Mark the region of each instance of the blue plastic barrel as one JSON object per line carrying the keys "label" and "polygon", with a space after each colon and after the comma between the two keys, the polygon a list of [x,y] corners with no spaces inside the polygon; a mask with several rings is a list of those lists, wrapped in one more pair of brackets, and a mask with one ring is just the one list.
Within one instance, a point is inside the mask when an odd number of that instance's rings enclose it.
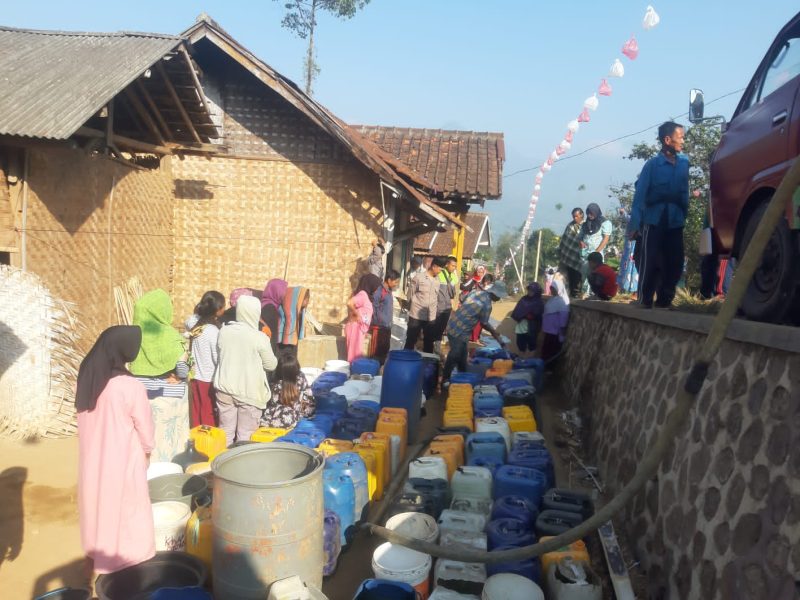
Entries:
{"label": "blue plastic barrel", "polygon": [[[528,578],[538,584],[541,582],[541,564],[539,558],[535,558],[509,563],[491,563],[487,564],[487,575],[491,576],[496,574],[505,573],[510,573],[519,575]],[[515,549],[513,546],[502,546],[490,550],[496,552]]]}
{"label": "blue plastic barrel", "polygon": [[378,375],[380,368],[380,362],[376,359],[360,357],[362,358],[357,358],[351,362],[350,372],[352,376],[356,374],[374,376]]}
{"label": "blue plastic barrel", "polygon": [[529,499],[525,497],[517,495],[509,495],[496,498],[492,506],[491,519],[512,518],[522,521],[530,528],[534,527],[536,519],[539,513],[538,509],[534,503]]}
{"label": "blue plastic barrel", "polygon": [[423,365],[422,356],[414,350],[395,350],[389,352],[388,358],[384,368],[381,393],[381,407],[389,407],[406,408],[408,417],[408,443],[415,443],[420,415],[423,377]]}
{"label": "blue plastic barrel", "polygon": [[506,447],[505,440],[500,432],[477,432],[471,434],[467,437],[465,446],[466,456],[468,461],[476,457],[484,458],[502,464],[505,462],[506,454]]}
{"label": "blue plastic barrel", "polygon": [[352,536],[355,519],[355,488],[352,479],[346,475],[334,469],[326,469],[323,474],[323,492],[325,509],[332,511],[338,515],[340,522],[340,542],[343,547],[348,543],[348,536]]}
{"label": "blue plastic barrel", "polygon": [[509,454],[507,462],[510,465],[526,467],[539,470],[546,474],[547,478],[548,489],[554,486],[555,482],[554,467],[552,456],[546,448],[523,448],[515,447]]}
{"label": "blue plastic barrel", "polygon": [[486,528],[488,547],[490,550],[498,547],[508,547],[506,546],[519,547],[534,544],[537,540],[533,530],[528,523],[518,519],[505,517],[490,521]]}
{"label": "blue plastic barrel", "polygon": [[328,576],[334,573],[337,565],[338,558],[341,552],[342,544],[341,540],[342,530],[339,516],[334,512],[326,508],[324,515],[324,530],[323,535],[324,555],[325,559],[323,569],[323,576]]}
{"label": "blue plastic barrel", "polygon": [[521,495],[532,501],[538,508],[541,504],[542,497],[548,488],[548,483],[546,474],[536,469],[507,465],[503,465],[497,469],[494,478],[494,498],[510,495]]}
{"label": "blue plastic barrel", "polygon": [[353,484],[354,490],[354,508],[352,521],[355,523],[361,520],[362,514],[369,502],[368,477],[366,465],[361,457],[356,452],[346,452],[327,457],[325,464],[325,471],[332,471],[337,474],[344,475],[350,478]]}
{"label": "blue plastic barrel", "polygon": [[408,583],[377,579],[368,579],[363,581],[357,590],[353,600],[416,600],[417,596],[416,592],[412,586]]}

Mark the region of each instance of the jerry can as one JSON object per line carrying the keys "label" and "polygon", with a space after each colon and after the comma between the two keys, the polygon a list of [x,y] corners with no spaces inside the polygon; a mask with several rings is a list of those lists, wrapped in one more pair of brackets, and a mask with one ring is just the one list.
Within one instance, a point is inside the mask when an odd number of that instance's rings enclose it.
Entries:
{"label": "jerry can", "polygon": [[447,480],[450,481],[458,465],[457,456],[457,450],[455,447],[446,445],[435,448],[428,448],[423,455],[423,457],[441,457],[445,461],[447,477]]}
{"label": "jerry can", "polygon": [[516,447],[519,444],[538,444],[545,448],[546,444],[544,436],[538,431],[526,432],[522,431],[512,432],[512,449]]}
{"label": "jerry can", "polygon": [[547,475],[548,489],[554,486],[555,482],[554,467],[552,456],[546,448],[527,448],[523,449],[518,447],[511,451],[506,462],[510,465],[525,467],[539,470]]}
{"label": "jerry can", "polygon": [[423,456],[414,460],[409,463],[409,479],[415,478],[424,479],[442,479],[449,482],[446,460],[440,456]]}
{"label": "jerry can", "polygon": [[362,459],[366,467],[369,496],[370,500],[378,500],[382,498],[383,494],[383,481],[382,472],[378,472],[380,462],[382,470],[382,458],[376,449],[356,444],[353,451],[358,454]]}
{"label": "jerry can", "polygon": [[465,458],[464,453],[464,436],[457,434],[439,434],[432,439],[431,443],[431,447],[442,445],[450,445],[456,448],[461,461],[463,462]]}
{"label": "jerry can", "polygon": [[451,509],[464,512],[473,512],[482,515],[488,520],[491,513],[493,502],[490,498],[480,498],[468,496],[454,496],[450,506]]}
{"label": "jerry can", "polygon": [[353,534],[355,507],[355,487],[351,478],[335,469],[325,469],[323,473],[323,489],[324,507],[326,511],[331,511],[337,515],[340,525],[339,530],[341,546],[345,546]]}
{"label": "jerry can", "polygon": [[530,529],[534,528],[536,519],[539,513],[537,506],[529,499],[523,496],[517,495],[507,495],[495,499],[492,510],[491,519],[512,518],[522,521]]}
{"label": "jerry can", "polygon": [[513,361],[509,359],[495,359],[492,365],[492,369],[497,372],[501,373],[503,376],[507,374],[512,370],[513,366]]}
{"label": "jerry can", "polygon": [[518,547],[530,545],[536,543],[536,537],[532,529],[528,524],[521,520],[513,518],[501,518],[489,522],[486,528],[487,537],[490,550],[498,547],[511,546]]}
{"label": "jerry can", "polygon": [[478,533],[483,532],[486,526],[486,519],[482,514],[445,509],[440,515],[438,520],[440,533],[450,530],[463,531]]}
{"label": "jerry can", "polygon": [[408,419],[408,412],[406,408],[400,407],[395,407],[383,406],[379,413],[379,417],[383,415],[391,415],[405,418],[407,423]]}
{"label": "jerry can", "polygon": [[511,432],[507,421],[501,417],[496,417],[492,418],[485,418],[475,419],[475,432],[496,432],[501,434],[505,442],[507,451],[510,451],[511,447]]}
{"label": "jerry can", "polygon": [[211,506],[208,504],[204,506],[200,506],[193,512],[186,525],[186,552],[196,557],[202,561],[208,570],[209,575],[212,571],[212,552],[213,530]]}
{"label": "jerry can", "polygon": [[405,456],[407,440],[407,422],[406,418],[400,415],[392,414],[385,414],[381,413],[376,424],[376,432],[399,436],[400,440],[400,445],[398,449],[399,454],[398,458],[401,462]]}
{"label": "jerry can", "polygon": [[536,469],[508,465],[503,465],[496,470],[494,481],[494,498],[497,499],[503,496],[516,495],[525,497],[532,501],[535,506],[540,506],[543,495],[548,488],[547,475]]}
{"label": "jerry can", "polygon": [[325,438],[316,449],[325,456],[333,456],[333,455],[345,452],[352,452],[354,446],[352,442],[345,440],[339,440],[331,438]]}
{"label": "jerry can", "polygon": [[462,466],[457,469],[452,478],[451,483],[451,488],[453,496],[466,497],[471,497],[491,500],[492,496],[492,476],[491,472],[488,468],[477,466]]}
{"label": "jerry can", "polygon": [[449,485],[446,479],[435,479],[409,478],[404,487],[404,491],[420,494],[424,499],[425,505],[430,507],[430,513],[427,509],[425,512],[436,518],[450,505],[451,498]]}
{"label": "jerry can", "polygon": [[363,456],[364,453],[371,452],[375,458],[376,494],[375,499],[382,499],[388,474],[384,471],[387,463],[387,448],[384,440],[371,440],[366,442],[360,441],[355,444],[356,451]]}
{"label": "jerry can", "polygon": [[463,411],[450,411],[446,410],[443,415],[443,426],[446,428],[466,428],[473,432],[474,430],[473,420],[471,412]]}
{"label": "jerry can", "polygon": [[359,438],[359,444],[365,444],[369,447],[380,447],[382,450],[384,486],[388,485],[391,479],[392,457],[392,451],[391,438],[389,434],[370,432],[363,432]]}
{"label": "jerry can", "polygon": [[579,525],[583,520],[580,514],[571,512],[551,510],[543,510],[537,518],[535,527],[537,534],[541,536],[545,535],[556,536],[569,530]]}
{"label": "jerry can", "polygon": [[549,509],[570,512],[575,512],[581,515],[584,520],[588,519],[594,512],[594,505],[588,494],[572,490],[556,488],[552,488],[547,491],[544,496],[542,505],[545,510]]}
{"label": "jerry can", "polygon": [[442,587],[463,594],[470,594],[476,596],[480,594],[487,576],[486,567],[480,563],[468,563],[444,559],[437,559],[434,571],[434,583],[435,587]]}
{"label": "jerry can", "polygon": [[368,505],[370,497],[369,481],[367,467],[362,457],[354,451],[349,451],[336,454],[327,458],[324,467],[325,470],[332,470],[338,473],[349,477],[353,483],[355,495],[353,521],[357,522],[361,520],[364,511]]}
{"label": "jerry can", "polygon": [[494,479],[496,472],[499,467],[503,466],[504,462],[496,458],[484,456],[473,456],[467,459],[467,466],[485,467],[489,470]]}
{"label": "jerry can", "polygon": [[[473,395],[473,384],[471,383],[458,382],[451,378],[451,383],[448,389],[448,397],[465,397],[471,400]],[[474,378],[470,377],[468,378],[471,380]]]}
{"label": "jerry can", "polygon": [[457,548],[472,549],[476,549],[486,551],[488,547],[486,534],[482,532],[473,532],[453,530],[449,530],[440,536],[439,545],[443,547],[453,546]]}
{"label": "jerry can", "polygon": [[[564,546],[555,551],[547,553],[541,556],[542,572],[546,575],[550,567],[563,558],[568,557],[572,558],[576,562],[589,564],[590,560],[587,548],[585,544],[581,539],[566,546]],[[544,536],[539,539],[540,542],[545,542],[555,536]]]}
{"label": "jerry can", "polygon": [[489,459],[501,464],[505,463],[506,453],[506,448],[505,441],[500,433],[495,431],[485,431],[471,434],[465,443],[468,462],[477,457],[481,457]]}
{"label": "jerry can", "polygon": [[270,442],[274,441],[280,437],[284,436],[291,430],[282,428],[260,427],[255,430],[251,436],[250,441],[257,442]]}
{"label": "jerry can", "polygon": [[533,432],[537,430],[537,424],[532,410],[526,406],[507,406],[502,409],[502,413],[507,422],[511,432]]}
{"label": "jerry can", "polygon": [[209,462],[213,461],[216,456],[227,449],[225,432],[221,428],[205,425],[201,425],[190,429],[190,439],[194,441],[196,450],[207,456]]}
{"label": "jerry can", "polygon": [[323,529],[323,539],[324,555],[325,559],[323,569],[323,576],[328,576],[334,573],[342,547],[342,541],[343,537],[341,523],[338,514],[326,508],[324,512]]}

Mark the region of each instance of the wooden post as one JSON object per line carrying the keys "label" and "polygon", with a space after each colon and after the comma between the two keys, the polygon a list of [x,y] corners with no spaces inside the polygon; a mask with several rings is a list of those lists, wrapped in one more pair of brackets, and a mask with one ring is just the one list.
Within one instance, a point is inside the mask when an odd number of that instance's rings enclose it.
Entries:
{"label": "wooden post", "polygon": [[524,286],[523,279],[517,266],[513,251],[513,250],[509,248],[509,250],[513,265],[518,278],[519,284],[520,282],[520,287],[524,289]]}
{"label": "wooden post", "polygon": [[539,233],[538,240],[536,257],[535,266],[534,281],[538,281],[539,268],[540,262],[540,257],[542,241],[542,231],[540,228]]}
{"label": "wooden post", "polygon": [[[454,226],[453,232],[454,246],[452,254],[456,259],[457,265],[457,271],[459,275],[459,283],[461,279],[461,275],[464,251],[464,246],[466,234],[466,229],[462,226]],[[458,216],[460,220],[464,221],[466,213],[459,213]]]}

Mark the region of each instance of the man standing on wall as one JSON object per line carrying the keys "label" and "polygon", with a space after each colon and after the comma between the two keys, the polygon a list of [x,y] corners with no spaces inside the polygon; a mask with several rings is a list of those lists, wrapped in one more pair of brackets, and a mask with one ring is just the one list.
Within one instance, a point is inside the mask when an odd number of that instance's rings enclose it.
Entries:
{"label": "man standing on wall", "polygon": [[453,302],[456,295],[456,285],[458,282],[458,278],[455,274],[457,263],[456,258],[451,256],[446,259],[445,266],[438,275],[439,283],[437,311],[434,341],[441,342],[453,308]]}
{"label": "man standing on wall", "polygon": [[639,302],[645,308],[652,308],[655,300],[655,307],[669,308],[674,298],[677,284],[681,277],[684,261],[684,244],[683,233],[688,207],[688,187],[689,159],[681,153],[684,143],[684,127],[669,120],[659,127],[658,136],[662,146],[661,152],[646,162],[640,174],[636,187],[627,237],[634,239],[641,229],[642,256],[641,261]]}
{"label": "man standing on wall", "polygon": [[421,331],[423,334],[423,351],[427,353],[433,353],[434,330],[437,313],[439,284],[438,276],[444,264],[442,259],[436,258],[428,270],[415,276],[409,283],[409,316],[405,349],[414,349]]}
{"label": "man standing on wall", "polygon": [[[584,220],[584,212],[581,208],[577,207],[572,210],[573,219],[567,226],[559,244],[559,271],[563,274],[567,281],[569,297],[578,298],[581,293],[583,260],[581,254],[581,226]],[[550,294],[549,285],[544,293]]]}

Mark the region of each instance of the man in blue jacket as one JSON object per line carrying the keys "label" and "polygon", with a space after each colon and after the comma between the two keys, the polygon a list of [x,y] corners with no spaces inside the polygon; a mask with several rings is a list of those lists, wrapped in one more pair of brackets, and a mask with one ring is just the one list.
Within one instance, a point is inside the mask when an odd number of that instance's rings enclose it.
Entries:
{"label": "man in blue jacket", "polygon": [[670,308],[675,295],[676,286],[681,277],[684,261],[684,245],[683,234],[688,206],[688,187],[689,159],[681,153],[684,143],[684,127],[671,121],[663,123],[659,128],[658,136],[662,146],[661,152],[646,162],[637,182],[628,230],[629,239],[633,239],[640,233],[642,249],[640,276],[639,303],[646,308],[652,308],[655,300],[655,307]]}

